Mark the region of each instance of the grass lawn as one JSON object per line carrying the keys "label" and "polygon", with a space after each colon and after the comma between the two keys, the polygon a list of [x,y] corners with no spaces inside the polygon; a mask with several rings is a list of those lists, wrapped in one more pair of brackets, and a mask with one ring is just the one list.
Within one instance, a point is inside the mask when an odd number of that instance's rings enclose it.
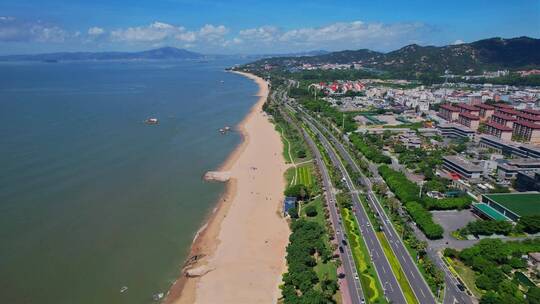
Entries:
{"label": "grass lawn", "polygon": [[444,258],[451,267],[449,267],[452,272],[456,275],[457,274],[461,279],[468,289],[472,292],[474,296],[478,298],[478,299],[482,297],[483,293],[480,289],[477,288],[475,283],[476,277],[475,272],[470,268],[461,262],[461,261],[446,257]]}
{"label": "grass lawn", "polygon": [[285,159],[286,163],[292,163],[291,156],[290,158],[289,151],[289,146],[290,144],[287,138],[285,137],[284,133],[283,129],[284,130],[283,126],[279,123],[276,123],[275,125],[276,127],[275,128],[280,134],[283,144],[283,151],[282,153]]}
{"label": "grass lawn", "polygon": [[290,167],[292,168],[288,168],[285,173],[285,177],[287,184],[287,186],[292,186],[296,183],[292,183],[294,182],[294,178],[296,169],[295,167]]}
{"label": "grass lawn", "polygon": [[[324,207],[322,197],[318,197],[312,201],[302,204],[301,212],[301,216],[310,221],[315,221],[317,222],[324,227],[325,225],[326,227],[326,220],[324,216]],[[317,215],[313,217],[310,217],[306,216],[305,211],[307,206],[313,206],[315,207],[317,211]]]}
{"label": "grass lawn", "polygon": [[371,262],[367,248],[362,237],[361,237],[358,225],[348,209],[343,208],[341,211],[343,221],[349,242],[349,245],[353,255],[359,277],[366,299],[367,303],[385,303],[383,295],[384,294],[374,268]]}
{"label": "grass lawn", "polygon": [[313,168],[312,164],[309,163],[296,168],[298,169],[297,170],[298,183],[299,183],[303,184],[309,188],[313,185],[313,176],[312,172]]}

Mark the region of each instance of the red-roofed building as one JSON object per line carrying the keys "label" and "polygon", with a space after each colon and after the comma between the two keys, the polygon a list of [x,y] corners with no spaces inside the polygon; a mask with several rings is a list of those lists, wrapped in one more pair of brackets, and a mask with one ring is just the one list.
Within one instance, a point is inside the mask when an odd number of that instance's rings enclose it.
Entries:
{"label": "red-roofed building", "polygon": [[497,103],[493,105],[496,109],[500,109],[504,108],[509,109],[513,109],[513,106],[509,105],[505,103]]}
{"label": "red-roofed building", "polygon": [[479,116],[481,119],[481,121],[485,121],[489,120],[491,116],[494,112],[495,108],[492,106],[482,103],[478,104],[474,106],[479,109]]}
{"label": "red-roofed building", "polygon": [[504,125],[499,124],[492,121],[485,123],[486,129],[486,133],[497,137],[502,139],[503,140],[507,141],[511,141],[513,129]]}
{"label": "red-roofed building", "polygon": [[528,121],[534,123],[540,123],[540,116],[533,115],[525,113],[518,113],[516,116],[517,120],[521,120]]}
{"label": "red-roofed building", "polygon": [[524,113],[535,116],[540,117],[540,110],[528,109],[524,109],[520,111],[523,113]]}
{"label": "red-roofed building", "polygon": [[517,118],[512,116],[509,116],[504,114],[498,113],[494,113],[493,115],[492,113],[491,119],[490,121],[512,128],[515,121],[517,121]]}
{"label": "red-roofed building", "polygon": [[540,124],[537,124],[522,120],[514,122],[513,132],[513,136],[520,140],[535,144],[540,144]]}
{"label": "red-roofed building", "polygon": [[466,113],[471,114],[477,116],[479,115],[479,109],[472,105],[462,103],[458,103],[457,105],[456,103],[456,108],[459,108],[461,113]]}
{"label": "red-roofed building", "polygon": [[495,113],[499,113],[511,116],[514,116],[520,113],[519,111],[512,108],[500,108],[495,110]]}
{"label": "red-roofed building", "polygon": [[475,131],[479,128],[480,117],[470,114],[466,112],[462,112],[461,114],[460,112],[458,119],[458,123],[462,124],[462,125],[466,126]]}
{"label": "red-roofed building", "polygon": [[443,118],[449,121],[456,121],[458,120],[458,116],[460,112],[460,109],[449,104],[442,104],[439,109],[439,111],[438,115]]}

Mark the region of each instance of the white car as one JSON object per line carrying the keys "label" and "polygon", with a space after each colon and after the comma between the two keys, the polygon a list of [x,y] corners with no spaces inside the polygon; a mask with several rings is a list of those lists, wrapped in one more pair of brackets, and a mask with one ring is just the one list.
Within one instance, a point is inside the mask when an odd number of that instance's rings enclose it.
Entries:
{"label": "white car", "polygon": [[355,280],[359,280],[358,274],[355,274],[354,276]]}

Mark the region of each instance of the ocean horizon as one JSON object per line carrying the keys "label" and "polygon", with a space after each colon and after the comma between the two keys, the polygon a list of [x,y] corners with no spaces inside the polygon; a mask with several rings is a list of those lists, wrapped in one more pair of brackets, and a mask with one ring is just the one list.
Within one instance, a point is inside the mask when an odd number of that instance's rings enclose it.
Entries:
{"label": "ocean horizon", "polygon": [[[204,62],[188,61],[89,62],[51,63],[0,63],[0,211],[0,235],[3,249],[0,253],[0,292],[3,303],[152,303],[154,294],[165,293],[180,274],[181,267],[187,256],[194,236],[214,207],[225,188],[224,184],[203,182],[202,177],[206,171],[218,168],[241,141],[241,136],[235,130],[223,136],[217,131],[224,126],[237,126],[257,100],[258,87],[254,82],[238,74],[228,73],[224,69],[243,61],[228,59]],[[159,125],[146,125],[143,120],[155,116],[159,121]],[[119,292],[123,286],[129,287],[124,293]]]}

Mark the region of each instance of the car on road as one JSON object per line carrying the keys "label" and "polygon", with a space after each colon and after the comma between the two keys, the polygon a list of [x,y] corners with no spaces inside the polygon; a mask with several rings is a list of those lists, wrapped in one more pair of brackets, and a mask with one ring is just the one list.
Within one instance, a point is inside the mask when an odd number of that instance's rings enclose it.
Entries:
{"label": "car on road", "polygon": [[343,273],[339,273],[338,276],[338,278],[342,279],[345,278],[345,274]]}
{"label": "car on road", "polygon": [[359,280],[358,274],[356,272],[354,275],[355,280]]}
{"label": "car on road", "polygon": [[342,242],[343,245],[346,246],[347,246],[347,243],[345,239],[343,239]]}
{"label": "car on road", "polygon": [[465,289],[463,285],[459,283],[457,283],[456,286],[460,291],[465,291]]}
{"label": "car on road", "polygon": [[342,246],[339,246],[339,251],[342,253],[344,253],[344,250]]}

